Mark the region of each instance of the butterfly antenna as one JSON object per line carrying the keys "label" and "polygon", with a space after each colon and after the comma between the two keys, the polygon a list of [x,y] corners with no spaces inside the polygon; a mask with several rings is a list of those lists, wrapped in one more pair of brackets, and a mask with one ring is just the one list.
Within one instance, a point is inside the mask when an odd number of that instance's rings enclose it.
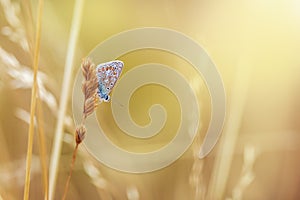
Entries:
{"label": "butterfly antenna", "polygon": [[119,101],[120,100],[115,99],[111,102],[114,104],[116,104],[120,106],[120,107],[124,107],[126,106]]}

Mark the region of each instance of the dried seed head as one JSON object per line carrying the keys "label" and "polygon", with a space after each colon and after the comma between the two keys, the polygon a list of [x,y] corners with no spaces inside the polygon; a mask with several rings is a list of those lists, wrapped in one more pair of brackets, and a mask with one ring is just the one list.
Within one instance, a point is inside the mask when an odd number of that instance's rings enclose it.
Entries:
{"label": "dried seed head", "polygon": [[81,66],[83,73],[83,75],[85,80],[89,80],[91,75],[95,74],[93,73],[91,73],[95,70],[94,68],[94,64],[92,62],[89,58],[84,58],[86,59],[83,59]]}
{"label": "dried seed head", "polygon": [[95,96],[93,96],[89,98],[85,101],[84,109],[83,113],[85,118],[90,115],[92,114],[95,109],[96,105]]}
{"label": "dried seed head", "polygon": [[79,144],[82,142],[85,137],[86,130],[85,126],[81,124],[81,125],[76,128],[76,137],[75,135],[76,139],[76,143]]}
{"label": "dried seed head", "polygon": [[84,95],[85,99],[87,99],[94,95],[96,93],[98,86],[98,81],[96,75],[94,78],[93,76],[91,80],[87,80],[83,81],[82,86],[82,91]]}
{"label": "dried seed head", "polygon": [[83,117],[84,119],[88,117],[91,113],[92,114],[95,109],[96,105],[96,94],[98,86],[98,81],[95,70],[95,66],[88,57],[87,59],[84,59],[81,66],[84,78],[84,80],[82,84],[82,91],[84,94],[84,102]]}

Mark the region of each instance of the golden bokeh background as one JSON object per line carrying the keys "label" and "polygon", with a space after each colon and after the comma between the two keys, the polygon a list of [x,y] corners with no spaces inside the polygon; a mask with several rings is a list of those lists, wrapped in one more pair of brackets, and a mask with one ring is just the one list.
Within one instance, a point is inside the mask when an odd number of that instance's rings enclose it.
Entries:
{"label": "golden bokeh background", "polygon": [[[109,168],[98,162],[81,146],[76,162],[67,199],[101,199],[158,200],[241,199],[299,199],[300,165],[299,155],[300,151],[300,92],[300,0],[257,1],[215,0],[211,1],[195,0],[180,1],[176,0],[132,0],[123,1],[119,0],[103,1],[90,0],[84,2],[80,32],[77,45],[73,73],[69,75],[74,78],[83,57],[87,56],[99,43],[115,34],[135,28],[150,27],[168,28],[182,33],[193,39],[203,47],[217,66],[225,86],[227,98],[227,112],[223,131],[221,137],[213,151],[201,161],[197,156],[210,119],[211,106],[208,92],[201,77],[196,77],[201,87],[191,81],[191,86],[195,91],[201,107],[200,129],[192,145],[181,158],[168,167],[151,173],[139,174],[124,173]],[[0,96],[0,199],[22,199],[25,177],[25,162],[26,158],[32,77],[32,54],[26,47],[26,42],[33,47],[36,19],[37,1],[19,1],[1,0],[0,5]],[[74,1],[54,1],[45,1],[43,10],[39,76],[44,92],[43,106],[47,153],[50,158],[57,118],[57,114],[74,5]],[[148,152],[162,147],[174,136],[173,132],[178,126],[180,111],[176,97],[166,88],[156,85],[148,85],[136,90],[130,101],[130,111],[135,122],[141,125],[149,123],[148,108],[154,103],[161,103],[169,113],[166,126],[159,135],[144,141],[131,138],[123,134],[114,123],[110,111],[110,104],[100,104],[96,111],[97,117],[107,131],[107,137],[116,145],[133,152]],[[194,69],[182,59],[163,51],[145,49],[128,53],[119,58],[126,64],[123,73],[143,63],[154,62],[165,64],[178,70],[190,81],[195,77]],[[61,199],[68,172],[74,146],[73,136],[75,127],[72,114],[72,101],[70,93],[65,121],[64,136],[54,199]],[[37,134],[35,134],[30,193],[30,199],[43,199],[43,191]]]}
{"label": "golden bokeh background", "polygon": [[[140,87],[134,92],[129,101],[129,110],[133,121],[140,126],[146,126],[152,123],[149,114],[149,108],[155,104],[159,104],[163,106],[166,112],[167,117],[166,122],[158,134],[157,134],[152,137],[143,139],[139,138],[130,137],[119,128],[113,117],[111,109],[111,104],[100,104],[96,112],[97,112],[98,122],[106,135],[114,144],[130,152],[143,153],[158,150],[166,145],[174,138],[181,123],[181,112],[180,103],[174,93],[168,88],[158,84],[148,84]],[[192,65],[182,58],[174,54],[165,51],[153,49],[145,49],[141,50],[137,50],[117,58],[127,64],[122,73],[125,74],[139,66],[146,63],[156,63],[163,64],[174,69],[188,82],[196,97],[201,111],[201,123],[199,123],[202,132],[198,131],[200,137],[200,133],[204,135],[210,120],[210,97],[204,81],[197,71]],[[147,76],[147,74],[143,74],[142,76]],[[177,85],[178,88],[183,86]],[[114,102],[118,103],[118,99]],[[145,77],[139,77],[142,79]],[[168,80],[168,77],[164,78]]]}

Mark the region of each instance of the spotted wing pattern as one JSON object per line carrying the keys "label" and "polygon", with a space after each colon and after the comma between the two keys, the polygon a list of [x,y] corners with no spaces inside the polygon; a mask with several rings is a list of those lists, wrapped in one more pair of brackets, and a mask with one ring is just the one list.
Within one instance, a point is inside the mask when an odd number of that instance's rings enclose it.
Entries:
{"label": "spotted wing pattern", "polygon": [[122,69],[124,65],[122,61],[114,60],[116,61],[111,61],[106,63],[102,63],[97,66],[96,69],[97,76],[98,80],[98,89],[97,93],[99,97],[100,101],[109,102],[110,98],[110,94],[118,79],[122,71]]}

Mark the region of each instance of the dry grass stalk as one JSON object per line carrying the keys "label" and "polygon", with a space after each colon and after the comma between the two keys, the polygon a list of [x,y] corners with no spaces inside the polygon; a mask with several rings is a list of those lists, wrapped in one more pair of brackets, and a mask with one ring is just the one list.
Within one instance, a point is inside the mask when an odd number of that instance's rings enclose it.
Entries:
{"label": "dry grass stalk", "polygon": [[[194,191],[194,199],[197,200],[204,200],[205,198],[206,193],[207,189],[206,183],[203,174],[204,164],[204,159],[199,159],[199,150],[201,149],[202,141],[200,137],[199,136],[195,136],[197,137],[195,138],[192,150],[193,150],[193,165],[191,171],[189,175],[189,183],[193,189]],[[201,107],[204,105],[200,104]],[[201,131],[201,127],[200,125],[200,129]]]}
{"label": "dry grass stalk", "polygon": [[44,199],[47,200],[48,200],[48,170],[46,145],[45,135],[44,126],[44,119],[43,115],[42,102],[39,96],[40,96],[38,91],[37,108],[37,123],[38,131],[39,145],[40,159],[42,170],[42,175],[44,187]]}
{"label": "dry grass stalk", "polygon": [[258,151],[256,147],[252,145],[248,145],[244,147],[244,159],[241,176],[237,184],[234,188],[232,192],[232,197],[230,198],[226,198],[226,200],[241,200],[243,199],[243,195],[245,192],[247,188],[253,181],[255,177],[254,169],[254,165],[258,155]]}
{"label": "dry grass stalk", "polygon": [[64,72],[62,87],[60,98],[60,102],[58,112],[57,123],[55,132],[54,139],[50,161],[49,174],[49,198],[50,200],[54,199],[54,193],[56,182],[60,155],[62,147],[64,122],[68,103],[69,94],[71,86],[71,76],[73,68],[73,64],[74,60],[76,47],[78,39],[81,24],[82,14],[84,4],[84,0],[76,0],[75,2],[73,14],[71,27],[66,58]]}
{"label": "dry grass stalk", "polygon": [[34,134],[34,120],[36,104],[37,94],[37,78],[38,66],[40,47],[41,26],[42,12],[43,4],[43,0],[39,0],[38,10],[37,21],[36,33],[35,44],[34,54],[33,65],[34,74],[33,79],[33,86],[31,96],[31,103],[30,120],[28,136],[28,145],[27,150],[26,169],[25,179],[24,192],[24,197],[23,195],[24,200],[26,200],[29,198],[30,178],[31,163],[32,157],[33,138]]}
{"label": "dry grass stalk", "polygon": [[236,76],[230,100],[230,107],[228,111],[226,124],[224,128],[222,139],[220,141],[220,145],[212,173],[211,179],[209,184],[209,188],[208,195],[207,199],[216,199],[214,200],[224,199],[225,190],[229,176],[230,171],[232,162],[234,157],[234,152],[240,132],[239,132],[243,117],[244,110],[246,103],[248,92],[249,84],[251,73],[251,67],[243,59],[237,68]]}
{"label": "dry grass stalk", "polygon": [[62,200],[66,198],[70,182],[71,177],[75,162],[79,144],[83,141],[84,138],[86,133],[85,122],[87,117],[93,113],[97,105],[97,98],[96,94],[98,86],[98,82],[95,70],[95,66],[91,61],[89,58],[83,60],[81,67],[84,78],[82,85],[82,91],[84,95],[84,103],[83,107],[82,120],[81,124],[77,126],[75,133],[75,137],[76,145],[73,152],[72,160],[69,174],[65,187],[63,196]]}

